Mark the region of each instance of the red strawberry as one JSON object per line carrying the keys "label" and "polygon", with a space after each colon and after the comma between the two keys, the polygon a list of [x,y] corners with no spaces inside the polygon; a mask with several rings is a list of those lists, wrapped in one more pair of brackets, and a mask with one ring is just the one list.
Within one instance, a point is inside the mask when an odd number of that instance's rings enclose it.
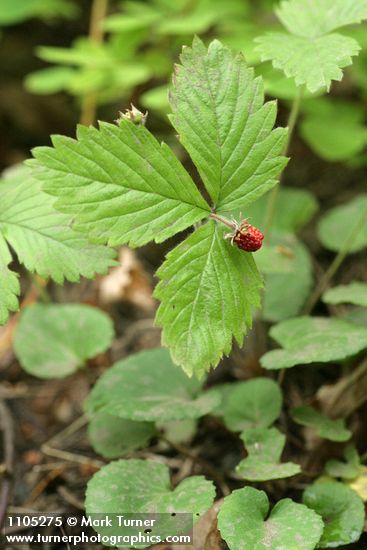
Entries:
{"label": "red strawberry", "polygon": [[239,225],[233,237],[232,241],[236,244],[238,248],[248,252],[254,252],[261,248],[264,237],[261,231],[247,222],[247,220],[243,220]]}

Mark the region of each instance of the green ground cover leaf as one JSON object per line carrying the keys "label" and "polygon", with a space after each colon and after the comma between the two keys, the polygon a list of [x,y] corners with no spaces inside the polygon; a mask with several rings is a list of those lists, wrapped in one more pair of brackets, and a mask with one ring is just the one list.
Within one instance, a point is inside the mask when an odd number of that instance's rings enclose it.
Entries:
{"label": "green ground cover leaf", "polygon": [[14,341],[14,351],[23,368],[32,375],[42,378],[61,378],[69,375],[85,365],[86,361],[109,348],[114,336],[113,324],[109,317],[101,311],[89,306],[78,304],[35,304],[26,308],[22,314],[16,329]]}
{"label": "green ground cover leaf", "polygon": [[86,238],[73,230],[71,217],[56,211],[53,205],[54,199],[42,191],[41,183],[31,176],[29,169],[22,165],[9,171],[0,182],[1,199],[0,210],[0,273],[1,281],[0,323],[4,323],[8,316],[8,310],[15,311],[18,306],[19,285],[16,275],[8,267],[12,260],[8,244],[14,250],[20,263],[33,273],[37,273],[43,277],[50,277],[60,285],[66,279],[76,283],[83,276],[91,278],[97,273],[105,273],[111,265],[116,263],[113,259],[115,255],[114,251],[102,246],[90,244]]}
{"label": "green ground cover leaf", "polygon": [[361,468],[360,459],[358,452],[354,446],[348,445],[344,451],[344,461],[333,459],[328,460],[325,465],[325,470],[328,475],[336,478],[340,478],[348,480],[353,480],[358,477]]}
{"label": "green ground cover leaf", "polygon": [[281,322],[271,328],[270,335],[285,349],[271,351],[262,356],[261,361],[262,366],[267,369],[274,369],[289,368],[301,364],[308,364],[318,362],[340,361],[357,353],[367,347],[367,333],[364,329],[350,323],[334,318],[310,317],[299,317]]}
{"label": "green ground cover leaf", "polygon": [[[277,183],[277,177],[288,161],[282,156],[288,130],[281,128],[273,129],[276,116],[276,103],[270,102],[264,103],[264,93],[261,79],[255,79],[253,69],[248,68],[241,54],[236,57],[218,41],[213,41],[207,49],[199,39],[195,39],[191,48],[184,48],[181,57],[181,64],[177,67],[174,79],[174,88],[169,97],[173,112],[171,120],[179,135],[180,140],[191,156],[218,211],[224,212],[243,207],[258,198]],[[205,140],[202,139],[202,129],[205,128]]]}
{"label": "green ground cover leaf", "polygon": [[278,384],[269,378],[259,377],[243,382],[239,382],[227,386],[232,386],[225,398],[223,406],[223,414],[225,423],[228,428],[233,431],[241,431],[252,428],[267,428],[279,417],[282,405],[282,395]]}
{"label": "green ground cover leaf", "polygon": [[289,477],[298,474],[301,470],[299,465],[291,462],[283,463],[279,462],[285,445],[286,437],[275,428],[252,428],[245,431],[241,435],[248,453],[248,456],[240,462],[236,468],[236,472],[245,479],[251,481],[264,481]]}
{"label": "green ground cover leaf", "polygon": [[[347,203],[329,210],[323,217],[318,226],[318,236],[323,245],[328,249],[338,252],[344,248],[347,242],[349,244],[348,249],[349,253],[357,252],[367,246],[367,194],[360,194]],[[361,228],[355,235],[351,242],[351,236],[353,236],[356,227],[360,225],[363,221],[364,222]]]}
{"label": "green ground cover leaf", "polygon": [[258,50],[263,61],[271,60],[275,68],[283,70],[287,77],[293,77],[298,86],[305,85],[310,92],[315,92],[323,88],[329,90],[332,80],[341,80],[343,74],[341,69],[352,63],[352,57],[359,53],[360,47],[357,41],[352,38],[332,31],[345,26],[360,22],[367,17],[367,7],[366,0],[298,0],[283,0],[276,10],[277,16],[288,32],[269,32],[256,39],[259,43]]}
{"label": "green ground cover leaf", "polygon": [[68,0],[27,0],[25,3],[24,0],[2,0],[0,14],[0,25],[14,25],[30,18],[38,17],[48,19],[60,17],[72,18],[78,11],[76,4]]}
{"label": "green ground cover leaf", "polygon": [[259,294],[262,282],[251,254],[244,253],[223,239],[223,229],[213,222],[209,222],[198,229],[167,255],[166,259],[157,272],[160,281],[154,293],[155,297],[161,300],[156,319],[157,324],[163,327],[162,343],[169,346],[174,361],[181,365],[187,374],[200,376],[212,366],[216,366],[223,354],[230,354],[233,337],[241,345],[247,327],[251,326],[251,307],[259,306]]}
{"label": "green ground cover leaf", "polygon": [[291,409],[291,415],[296,422],[302,425],[314,428],[316,428],[320,437],[333,441],[343,442],[349,440],[353,433],[345,427],[345,419],[335,419],[337,420],[330,419],[320,413],[312,407],[306,405],[304,406],[295,407]]}
{"label": "green ground cover leaf", "polygon": [[104,457],[111,459],[121,457],[135,450],[145,447],[156,432],[154,424],[146,422],[137,422],[103,413],[98,413],[93,415],[88,426],[88,436],[92,446],[95,451]]}
{"label": "green ground cover leaf", "polygon": [[91,413],[101,412],[127,419],[138,421],[159,421],[189,419],[199,418],[215,409],[220,403],[220,393],[215,390],[201,392],[201,385],[196,378],[188,378],[181,369],[174,366],[167,349],[158,348],[133,355],[118,362],[102,375],[98,380],[87,400],[86,409]]}
{"label": "green ground cover leaf", "polygon": [[318,546],[321,548],[330,548],[350,544],[358,540],[363,532],[365,517],[365,513],[363,501],[355,491],[344,484],[339,482],[335,482],[319,481],[308,487],[303,494],[303,501],[309,508],[314,510],[324,519],[325,525],[323,533]]}
{"label": "green ground cover leaf", "polygon": [[355,305],[367,307],[367,283],[364,283],[355,281],[347,285],[340,285],[330,289],[324,293],[322,298],[324,302],[332,304],[350,303]]}
{"label": "green ground cover leaf", "polygon": [[207,216],[210,209],[187,173],[168,147],[164,144],[159,144],[144,126],[138,126],[126,120],[122,120],[119,126],[101,122],[99,130],[93,127],[79,127],[77,140],[61,136],[53,136],[53,147],[37,147],[34,152],[37,177],[42,178],[47,192],[58,197],[57,206],[62,212],[77,213],[75,227],[100,243],[108,242],[111,246],[127,243],[131,246],[140,246],[152,240],[160,242]]}
{"label": "green ground cover leaf", "polygon": [[269,502],[265,492],[249,487],[233,491],[225,500],[218,514],[218,526],[222,536],[231,550],[282,550],[286,549],[309,550],[314,550],[322,534],[323,528],[323,523],[319,515],[304,505],[295,503],[290,499],[284,499],[278,502],[269,514]]}
{"label": "green ground cover leaf", "polygon": [[[151,536],[156,535],[163,537],[172,533],[179,534],[179,513],[187,514],[186,521],[183,525],[183,532],[190,528],[192,513],[196,519],[210,508],[214,500],[215,494],[215,488],[212,482],[207,480],[202,476],[196,476],[188,477],[173,489],[169,477],[169,470],[166,465],[150,460],[131,459],[115,461],[101,468],[88,483],[85,504],[87,515],[96,514],[100,515],[125,514],[134,518],[141,514],[150,515],[156,520],[150,531]],[[129,533],[128,528],[119,528],[115,525],[111,527],[98,527],[97,532],[106,535],[121,535]],[[137,528],[131,531],[136,534]]]}

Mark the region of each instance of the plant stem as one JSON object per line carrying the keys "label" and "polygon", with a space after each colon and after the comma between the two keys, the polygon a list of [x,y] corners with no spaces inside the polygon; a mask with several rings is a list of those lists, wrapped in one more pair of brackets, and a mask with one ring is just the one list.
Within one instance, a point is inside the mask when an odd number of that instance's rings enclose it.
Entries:
{"label": "plant stem", "polygon": [[[287,124],[288,128],[288,134],[286,143],[282,153],[284,157],[287,155],[293,133],[295,128],[299,113],[304,91],[304,87],[299,87],[296,96],[293,101]],[[264,233],[269,240],[271,229],[273,219],[280,186],[283,177],[281,177],[278,185],[275,186],[271,192],[268,201],[265,215],[264,228]]]}
{"label": "plant stem", "polygon": [[334,259],[316,287],[305,306],[304,311],[305,314],[310,314],[314,307],[336,273],[350,251],[350,249],[361,229],[363,228],[367,221],[367,208],[357,221],[344,245]]}
{"label": "plant stem", "polygon": [[211,218],[229,227],[234,230],[236,229],[236,223],[225,218],[214,213],[209,214],[209,218]]}
{"label": "plant stem", "polygon": [[[90,19],[89,34],[89,39],[99,44],[103,42],[104,35],[102,25],[102,23],[106,15],[108,6],[108,0],[93,0]],[[97,92],[93,90],[86,94],[82,100],[80,122],[82,124],[88,126],[94,123],[96,117],[97,101]]]}

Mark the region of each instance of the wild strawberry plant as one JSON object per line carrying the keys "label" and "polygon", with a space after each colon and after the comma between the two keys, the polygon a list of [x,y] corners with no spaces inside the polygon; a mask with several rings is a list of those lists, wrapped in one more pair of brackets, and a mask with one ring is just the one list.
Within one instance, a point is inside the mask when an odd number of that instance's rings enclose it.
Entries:
{"label": "wild strawberry plant", "polygon": [[[367,18],[367,1],[287,0],[276,11],[287,32],[268,33],[258,39],[260,55],[295,81],[296,92],[287,128],[275,127],[277,104],[264,101],[264,85],[241,55],[235,55],[217,40],[206,47],[198,37],[184,50],[175,72],[169,98],[172,110],[170,120],[200,177],[198,185],[167,145],[158,143],[149,130],[149,118],[135,110],[122,114],[115,124],[101,122],[98,128],[79,126],[76,139],[54,135],[53,146],[34,149],[34,161],[2,182],[6,208],[0,207],[3,270],[2,321],[16,308],[19,287],[15,273],[10,270],[10,245],[27,269],[60,282],[105,271],[114,261],[110,248],[126,244],[136,248],[152,241],[160,243],[185,231],[180,243],[170,251],[158,271],[155,295],[160,301],[155,322],[163,329],[162,342],[166,347],[130,355],[110,367],[98,380],[85,403],[92,447],[105,458],[118,459],[101,468],[90,480],[86,494],[86,513],[161,513],[157,531],[166,534],[172,526],[169,516],[183,511],[198,517],[211,508],[215,498],[215,484],[198,474],[172,486],[167,465],[129,456],[156,441],[182,451],[182,444],[191,440],[204,416],[231,432],[242,453],[223,475],[210,467],[208,472],[224,497],[218,516],[218,530],[231,550],[307,550],[351,544],[360,538],[366,517],[358,481],[363,471],[363,458],[351,443],[344,450],[345,460],[330,459],[301,494],[297,486],[299,502],[260,490],[257,484],[288,480],[305,471],[295,456],[290,461],[284,431],[295,423],[310,428],[313,435],[342,445],[354,436],[344,417],[319,411],[302,398],[288,411],[288,397],[270,374],[246,381],[215,384],[208,388],[202,376],[230,352],[234,341],[241,345],[265,287],[262,321],[276,322],[269,335],[281,348],[264,352],[259,360],[264,369],[280,371],[279,382],[290,368],[311,369],[313,364],[355,365],[367,346],[365,316],[309,316],[320,297],[327,304],[352,303],[366,309],[366,285],[359,281],[325,290],[346,256],[366,247],[367,210],[365,193],[325,214],[318,226],[320,244],[337,255],[312,293],[313,277],[311,255],[297,235],[319,207],[313,196],[305,190],[284,188],[274,192],[274,187],[287,163],[287,150],[300,111],[306,114],[301,133],[310,136],[309,110],[301,101],[302,95],[328,89],[360,49],[355,39],[333,31]],[[108,316],[85,306],[45,304],[32,306],[23,313],[15,336],[15,351],[25,370],[41,377],[66,375],[85,365],[86,361],[109,347],[114,334]],[[348,376],[334,395],[335,401],[352,382]],[[53,342],[52,353],[44,353],[45,341]],[[355,371],[365,377],[364,361]],[[36,337],[41,350],[28,342]]]}

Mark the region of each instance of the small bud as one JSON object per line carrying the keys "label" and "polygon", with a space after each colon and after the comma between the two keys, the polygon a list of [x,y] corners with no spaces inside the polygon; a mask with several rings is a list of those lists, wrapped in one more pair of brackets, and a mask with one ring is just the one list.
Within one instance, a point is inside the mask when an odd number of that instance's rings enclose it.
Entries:
{"label": "small bud", "polygon": [[145,126],[146,120],[148,115],[148,111],[147,110],[144,114],[132,104],[131,105],[131,109],[128,109],[124,112],[119,112],[119,118],[115,121],[118,126],[122,120],[126,120],[130,121],[134,124],[137,125],[141,125]]}

